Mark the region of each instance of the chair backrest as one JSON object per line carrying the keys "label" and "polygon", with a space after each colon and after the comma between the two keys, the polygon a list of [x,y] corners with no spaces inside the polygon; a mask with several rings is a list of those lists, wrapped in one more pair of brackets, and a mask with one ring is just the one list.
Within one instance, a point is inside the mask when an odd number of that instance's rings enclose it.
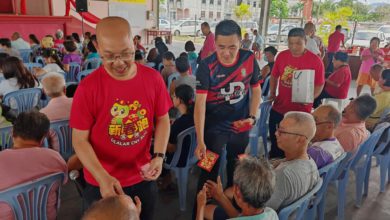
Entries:
{"label": "chair backrest", "polygon": [[191,127],[179,133],[178,137],[176,138],[178,139],[175,152],[171,162],[167,165],[170,167],[177,167],[181,154],[182,154],[184,141],[186,137],[190,138],[190,146],[186,160],[186,166],[192,166],[197,160],[196,161],[196,156],[194,154],[197,143],[196,140],[196,136],[195,127]]}
{"label": "chair backrest", "polygon": [[38,67],[38,68],[42,68],[44,66],[40,63],[24,63],[24,66],[31,72],[33,72],[33,68]]}
{"label": "chair backrest", "polygon": [[373,155],[386,154],[390,154],[390,149],[389,151],[390,145],[390,127],[389,127],[382,133],[385,134],[385,132],[387,136],[385,137],[388,139],[381,141],[379,142],[381,143],[378,143],[374,150]]}
{"label": "chair backrest", "polygon": [[21,56],[24,63],[28,63],[30,62],[30,58],[32,54],[32,50],[30,49],[20,49],[19,51]]}
{"label": "chair backrest", "polygon": [[170,87],[170,86],[173,80],[176,80],[180,75],[180,74],[176,72],[177,73],[173,73],[168,77],[167,81],[168,87],[167,87],[169,91]]}
{"label": "chair backrest", "polygon": [[287,220],[292,213],[295,213],[296,218],[294,219],[299,220],[303,219],[303,217],[308,206],[311,200],[315,193],[317,193],[320,189],[323,183],[322,177],[321,179],[320,177],[318,181],[316,184],[312,190],[311,190],[298,200],[280,210],[278,214],[279,220]]}
{"label": "chair backrest", "polygon": [[267,134],[268,132],[268,127],[267,122],[269,117],[270,111],[272,107],[272,101],[264,101],[260,106],[260,116],[258,125],[258,129],[260,133],[264,133]]}
{"label": "chair backrest", "polygon": [[386,118],[387,115],[390,114],[390,107],[388,108],[386,108],[382,113],[380,119],[381,120],[385,118]]}
{"label": "chair backrest", "polygon": [[36,57],[35,58],[35,63],[39,63],[42,64],[43,67],[45,65],[45,61],[43,57],[42,56],[38,56]]}
{"label": "chair backrest", "polygon": [[59,144],[60,150],[59,148],[59,152],[63,158],[67,161],[74,153],[74,150],[72,144],[72,130],[69,126],[69,120],[58,120],[60,121],[55,121],[50,123],[50,129],[54,131],[58,137]]}
{"label": "chair backrest", "polygon": [[1,142],[0,151],[2,150],[11,148],[13,144],[12,133],[12,126],[6,126],[8,127],[4,127],[0,128],[0,134]]}
{"label": "chair backrest", "polygon": [[28,111],[33,109],[34,107],[38,106],[42,95],[42,90],[38,88],[29,88],[27,89],[21,89],[17,91],[11,92],[5,95],[3,102],[4,104],[8,106],[18,114],[22,112]]}
{"label": "chair backrest", "polygon": [[24,183],[16,186],[5,190],[0,192],[0,202],[4,202],[10,205],[11,208],[16,219],[20,220],[24,219],[29,220],[47,220],[47,204],[49,193],[55,184],[59,182],[57,192],[57,212],[60,204],[60,193],[61,185],[63,181],[64,177],[64,172],[52,174],[26,183]]}
{"label": "chair backrest", "polygon": [[89,69],[82,71],[77,74],[77,81],[80,82],[81,82],[82,79],[93,72],[95,70],[93,69]]}
{"label": "chair backrest", "polygon": [[85,60],[83,65],[83,69],[85,70],[96,69],[101,65],[102,60],[99,58],[91,58],[86,60]]}
{"label": "chair backrest", "polygon": [[69,71],[66,75],[66,82],[76,82],[77,80],[77,76],[78,74],[81,70],[81,68],[79,64],[77,63],[71,62],[73,63],[70,63],[69,67]]}

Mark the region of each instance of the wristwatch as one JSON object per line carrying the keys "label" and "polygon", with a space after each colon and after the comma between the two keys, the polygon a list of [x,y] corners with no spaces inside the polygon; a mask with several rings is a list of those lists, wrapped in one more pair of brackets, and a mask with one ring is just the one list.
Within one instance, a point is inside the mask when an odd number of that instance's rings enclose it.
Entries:
{"label": "wristwatch", "polygon": [[152,159],[156,158],[157,157],[161,157],[165,162],[165,157],[166,159],[165,154],[161,153],[154,153],[152,157]]}
{"label": "wristwatch", "polygon": [[252,119],[253,120],[253,124],[251,125],[255,125],[257,121],[257,118],[255,116],[251,115],[250,116],[249,114],[248,119]]}

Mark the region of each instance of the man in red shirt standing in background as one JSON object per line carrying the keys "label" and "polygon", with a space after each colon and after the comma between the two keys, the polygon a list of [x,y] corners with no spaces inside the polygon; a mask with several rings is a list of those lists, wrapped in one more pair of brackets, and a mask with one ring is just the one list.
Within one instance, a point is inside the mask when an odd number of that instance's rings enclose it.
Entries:
{"label": "man in red shirt standing in background", "polygon": [[[135,52],[130,25],[125,19],[118,17],[108,17],[101,20],[96,27],[97,38],[96,47],[102,58],[103,65],[82,81],[77,89],[73,102],[70,121],[70,125],[73,129],[73,145],[77,155],[84,167],[84,173],[87,184],[83,197],[87,207],[98,199],[122,194],[126,194],[132,197],[138,196],[142,202],[141,219],[152,220],[157,190],[155,181],[161,172],[170,130],[168,111],[171,106],[171,101],[163,80],[159,73],[155,70],[134,62],[134,56]],[[154,133],[154,156],[150,155],[151,140]]]}
{"label": "man in red shirt standing in background", "polygon": [[341,43],[343,48],[345,48],[344,42],[345,38],[343,33],[341,33],[342,26],[341,25],[337,25],[334,32],[330,35],[329,34],[328,43],[328,49],[327,56],[328,64],[326,70],[326,74],[328,75],[333,72],[334,69],[332,61],[335,54],[340,48],[340,43]]}
{"label": "man in red shirt standing in background", "polygon": [[[274,64],[270,79],[270,95],[269,100],[274,100],[269,119],[269,130],[271,142],[270,158],[279,158],[284,157],[284,152],[278,148],[275,134],[278,124],[282,121],[285,114],[290,111],[298,111],[310,113],[312,109],[312,103],[304,103],[306,104],[292,102],[292,79],[295,70],[314,70],[315,74],[314,79],[314,98],[319,97],[324,85],[324,66],[322,60],[316,55],[305,48],[306,37],[303,28],[292,28],[288,35],[288,49],[279,53]],[[278,88],[278,96],[276,96],[276,88]],[[286,133],[283,135],[295,135],[293,134]]]}
{"label": "man in red shirt standing in background", "polygon": [[215,52],[216,48],[215,41],[215,37],[214,33],[211,32],[209,24],[207,22],[203,22],[201,25],[201,30],[204,36],[206,36],[203,46],[200,52],[200,59],[202,60],[206,58]]}

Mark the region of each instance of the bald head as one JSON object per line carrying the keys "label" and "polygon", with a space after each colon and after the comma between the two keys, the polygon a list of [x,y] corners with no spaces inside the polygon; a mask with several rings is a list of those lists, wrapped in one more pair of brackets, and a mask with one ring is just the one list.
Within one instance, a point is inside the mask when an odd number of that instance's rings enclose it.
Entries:
{"label": "bald head", "polygon": [[129,22],[125,19],[120,17],[106,17],[99,21],[99,22],[96,27],[96,30],[97,42],[100,43],[99,41],[103,40],[106,38],[113,39],[126,37],[131,39],[131,30]]}
{"label": "bald head", "polygon": [[312,115],[308,113],[292,111],[285,114],[284,119],[291,119],[295,121],[293,122],[296,122],[291,125],[291,130],[294,131],[298,132],[306,136],[309,142],[312,138],[313,138],[316,131],[316,126],[315,121]]}

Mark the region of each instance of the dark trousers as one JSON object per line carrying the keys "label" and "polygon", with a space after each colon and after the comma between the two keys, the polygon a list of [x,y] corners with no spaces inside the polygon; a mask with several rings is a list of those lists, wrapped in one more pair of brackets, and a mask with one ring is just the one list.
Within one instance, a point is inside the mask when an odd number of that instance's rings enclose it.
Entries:
{"label": "dark trousers", "polygon": [[322,90],[321,94],[316,98],[315,99],[313,103],[313,108],[316,108],[322,104],[322,99],[329,98],[336,98],[334,97],[329,94],[324,90]]}
{"label": "dark trousers", "polygon": [[328,64],[325,72],[326,74],[326,79],[332,72],[333,74],[334,68],[333,64],[332,60],[333,62],[333,58],[335,54],[336,53],[328,52],[327,55]]}
{"label": "dark trousers", "polygon": [[271,145],[270,154],[270,158],[284,158],[284,152],[280,149],[278,148],[276,138],[275,131],[276,133],[276,127],[283,119],[284,115],[281,114],[271,109],[269,119],[269,130]]}
{"label": "dark trousers", "polygon": [[[123,188],[124,193],[134,199],[135,195],[139,197],[142,203],[142,209],[140,217],[141,220],[151,220],[153,219],[155,203],[157,199],[157,189],[155,181],[145,181],[135,185]],[[84,203],[86,209],[94,202],[101,199],[100,188],[87,183],[86,189],[84,190],[83,195]]]}

